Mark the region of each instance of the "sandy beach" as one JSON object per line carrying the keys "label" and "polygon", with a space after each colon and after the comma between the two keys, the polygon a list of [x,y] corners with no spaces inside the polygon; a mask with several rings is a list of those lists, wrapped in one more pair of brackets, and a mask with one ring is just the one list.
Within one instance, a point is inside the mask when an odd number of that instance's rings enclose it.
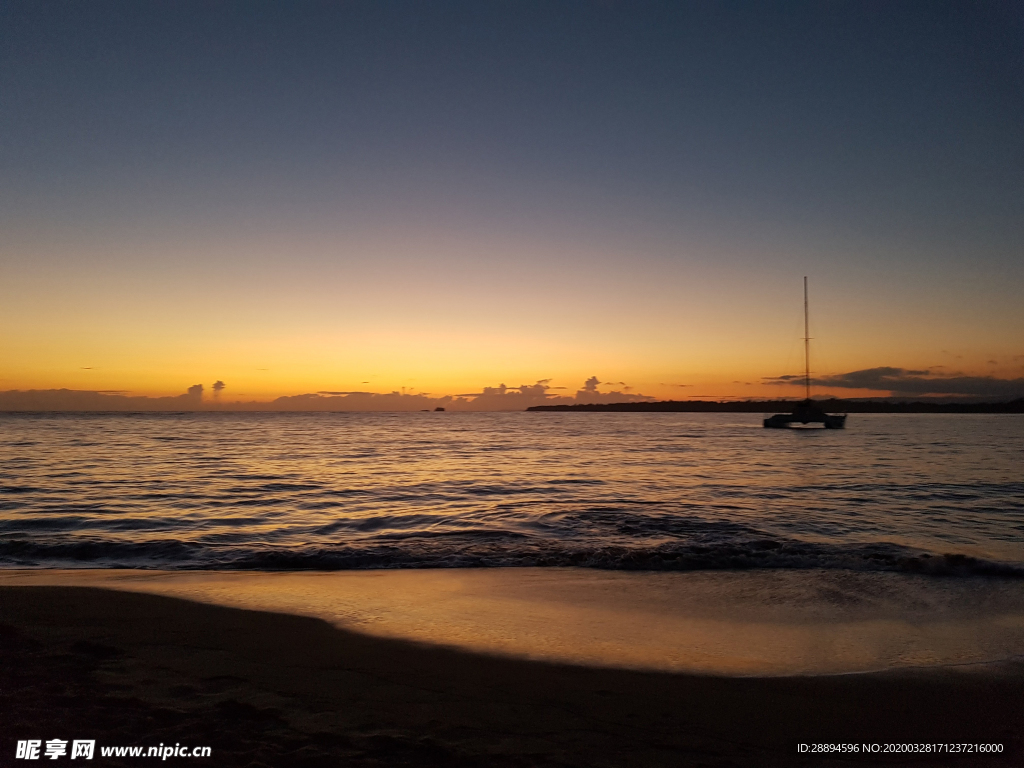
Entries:
{"label": "sandy beach", "polygon": [[[98,745],[180,744],[212,747],[212,759],[186,760],[217,765],[422,765],[721,766],[893,764],[1018,765],[1024,721],[1024,665],[1012,659],[952,665],[917,664],[860,674],[718,674],[656,670],[649,664],[581,664],[527,658],[528,653],[471,651],[456,642],[428,642],[407,630],[355,631],[314,616],[216,605],[195,599],[201,576],[191,575],[193,600],[153,593],[177,581],[151,574],[147,591],[123,589],[127,575],[101,571],[81,572],[81,581],[108,579],[116,589],[87,586],[32,586],[29,581],[69,581],[74,572],[6,572],[0,591],[3,735],[0,764],[12,764],[17,739],[95,739]],[[1001,743],[1002,755],[800,756],[796,745],[820,743]],[[349,581],[378,616],[389,577]],[[227,575],[239,587],[273,574]],[[133,765],[141,759],[107,758],[98,764]],[[440,601],[439,616],[451,615],[452,597]],[[465,573],[439,576],[473,582],[481,579]],[[532,574],[514,573],[520,584]]]}

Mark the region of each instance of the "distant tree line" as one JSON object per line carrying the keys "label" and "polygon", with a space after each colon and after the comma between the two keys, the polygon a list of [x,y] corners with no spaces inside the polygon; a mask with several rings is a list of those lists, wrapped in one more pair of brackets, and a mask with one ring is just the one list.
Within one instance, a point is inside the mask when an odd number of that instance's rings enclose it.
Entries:
{"label": "distant tree line", "polygon": [[[527,411],[636,412],[758,412],[783,412],[792,411],[797,402],[789,400],[705,401],[701,400],[671,401],[533,406]],[[895,401],[845,400],[833,398],[813,401],[816,406],[827,412],[840,413],[950,413],[975,414],[998,413],[1024,413],[1024,397],[1007,402],[937,402],[919,401],[909,402]]]}

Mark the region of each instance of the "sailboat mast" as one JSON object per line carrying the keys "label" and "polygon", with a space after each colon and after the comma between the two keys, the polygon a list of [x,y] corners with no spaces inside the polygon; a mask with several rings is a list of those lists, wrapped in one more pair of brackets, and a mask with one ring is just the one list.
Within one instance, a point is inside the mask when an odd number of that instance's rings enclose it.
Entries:
{"label": "sailboat mast", "polygon": [[806,399],[810,401],[810,385],[809,362],[809,343],[810,339],[809,334],[808,301],[808,297],[807,276],[804,276],[804,296],[805,344],[805,387]]}

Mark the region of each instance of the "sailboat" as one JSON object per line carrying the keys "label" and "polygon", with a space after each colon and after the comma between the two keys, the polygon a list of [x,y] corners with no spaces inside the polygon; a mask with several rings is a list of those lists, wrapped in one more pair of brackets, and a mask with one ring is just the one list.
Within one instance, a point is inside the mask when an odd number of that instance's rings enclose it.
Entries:
{"label": "sailboat", "polygon": [[792,414],[776,414],[765,419],[762,425],[766,428],[786,428],[795,425],[821,424],[827,429],[841,429],[845,427],[846,414],[827,414],[810,399],[809,331],[808,290],[807,277],[804,275],[804,308],[805,334],[804,338],[805,356],[805,399],[798,404]]}

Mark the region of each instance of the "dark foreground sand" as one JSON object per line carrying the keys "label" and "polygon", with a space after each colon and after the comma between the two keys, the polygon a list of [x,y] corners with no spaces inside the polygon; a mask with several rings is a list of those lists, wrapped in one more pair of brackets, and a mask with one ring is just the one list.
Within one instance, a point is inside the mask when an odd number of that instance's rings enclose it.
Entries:
{"label": "dark foreground sand", "polygon": [[[104,765],[156,765],[157,759],[15,761],[17,739],[96,739],[99,745],[209,744],[212,759],[169,758],[168,764],[299,766],[667,766],[690,765],[730,766],[916,764],[997,766],[1021,764],[1024,723],[1024,665],[1013,663],[833,676],[753,678],[701,676],[579,667],[493,657],[348,632],[315,618],[220,607],[154,595],[91,588],[21,586],[0,588],[0,765],[61,764]],[[1006,745],[1002,756],[800,758],[796,744],[822,742],[997,742]]]}

